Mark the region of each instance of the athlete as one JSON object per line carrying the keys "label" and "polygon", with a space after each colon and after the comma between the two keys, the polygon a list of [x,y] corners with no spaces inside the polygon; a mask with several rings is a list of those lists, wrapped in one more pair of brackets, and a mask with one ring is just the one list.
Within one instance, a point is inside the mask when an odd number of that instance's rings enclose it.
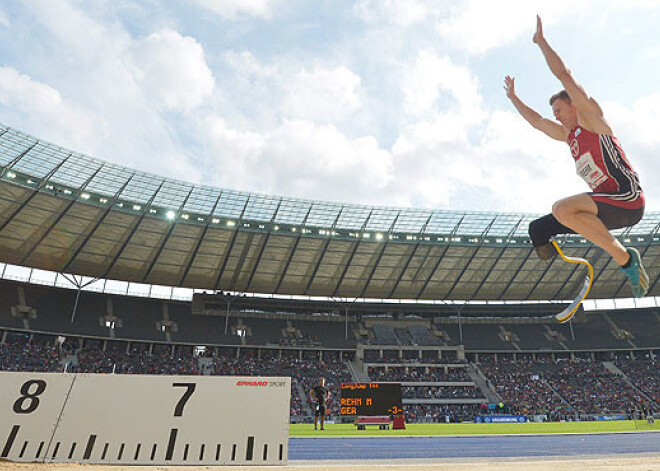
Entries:
{"label": "athlete", "polygon": [[545,261],[551,259],[557,252],[549,240],[557,234],[578,233],[600,247],[612,256],[629,282],[634,297],[641,298],[648,292],[649,279],[644,269],[639,252],[634,248],[625,248],[608,230],[637,225],[644,213],[645,201],[638,176],[632,168],[599,105],[577,82],[558,54],[551,48],[543,34],[541,18],[537,16],[537,28],[532,41],[539,46],[551,71],[565,88],[549,99],[556,122],[545,118],[524,103],[516,94],[514,78],[506,75],[505,86],[506,94],[522,117],[534,127],[554,139],[566,142],[569,146],[579,176],[584,179],[593,191],[564,198],[554,203],[552,213],[530,223],[529,233],[538,256]]}
{"label": "athlete", "polygon": [[317,424],[320,417],[320,429],[324,431],[324,421],[326,413],[326,402],[330,394],[328,388],[325,387],[325,379],[320,377],[319,385],[313,388],[311,392],[312,399],[316,401],[317,405],[315,409],[314,427],[317,431]]}

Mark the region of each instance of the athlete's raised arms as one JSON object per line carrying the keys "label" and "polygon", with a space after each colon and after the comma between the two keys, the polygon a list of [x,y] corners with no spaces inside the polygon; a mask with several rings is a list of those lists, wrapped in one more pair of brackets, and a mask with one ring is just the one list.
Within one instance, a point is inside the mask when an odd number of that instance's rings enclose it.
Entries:
{"label": "athlete's raised arms", "polygon": [[584,89],[575,79],[568,68],[560,57],[548,43],[544,36],[541,18],[537,14],[537,28],[532,41],[537,44],[540,48],[552,73],[559,79],[578,111],[578,118],[579,124],[596,133],[612,135],[612,129],[604,118],[602,110],[598,103],[586,93]]}
{"label": "athlete's raised arms", "polygon": [[549,119],[545,118],[537,112],[528,106],[516,95],[515,88],[515,79],[507,75],[505,78],[505,83],[504,87],[506,94],[522,117],[531,125],[535,128],[543,132],[551,138],[561,141],[565,141],[569,131],[563,126]]}

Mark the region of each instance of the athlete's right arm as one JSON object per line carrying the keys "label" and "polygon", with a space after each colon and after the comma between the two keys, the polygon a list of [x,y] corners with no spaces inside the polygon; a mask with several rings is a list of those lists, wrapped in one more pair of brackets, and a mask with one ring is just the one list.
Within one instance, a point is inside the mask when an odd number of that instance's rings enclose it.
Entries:
{"label": "athlete's right arm", "polygon": [[549,119],[545,118],[533,109],[526,105],[515,93],[515,87],[514,78],[506,75],[504,86],[507,96],[521,116],[531,125],[535,128],[541,131],[552,138],[561,141],[566,141],[567,133],[564,127],[557,123]]}

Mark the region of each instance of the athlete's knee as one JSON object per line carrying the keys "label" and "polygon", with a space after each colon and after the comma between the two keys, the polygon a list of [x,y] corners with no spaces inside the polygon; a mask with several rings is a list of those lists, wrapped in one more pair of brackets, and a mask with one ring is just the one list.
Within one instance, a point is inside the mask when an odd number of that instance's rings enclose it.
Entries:
{"label": "athlete's knee", "polygon": [[571,203],[564,199],[563,199],[554,203],[552,207],[552,214],[557,220],[561,221],[565,220],[575,214],[575,209]]}

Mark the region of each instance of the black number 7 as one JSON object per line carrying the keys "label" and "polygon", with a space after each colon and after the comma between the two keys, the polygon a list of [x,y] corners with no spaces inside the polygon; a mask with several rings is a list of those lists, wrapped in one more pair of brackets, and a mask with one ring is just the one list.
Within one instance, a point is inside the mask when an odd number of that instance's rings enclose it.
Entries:
{"label": "black number 7", "polygon": [[176,405],[174,413],[174,417],[181,417],[183,414],[183,410],[186,404],[192,395],[196,387],[196,383],[173,383],[172,387],[183,387],[187,388],[186,391]]}

